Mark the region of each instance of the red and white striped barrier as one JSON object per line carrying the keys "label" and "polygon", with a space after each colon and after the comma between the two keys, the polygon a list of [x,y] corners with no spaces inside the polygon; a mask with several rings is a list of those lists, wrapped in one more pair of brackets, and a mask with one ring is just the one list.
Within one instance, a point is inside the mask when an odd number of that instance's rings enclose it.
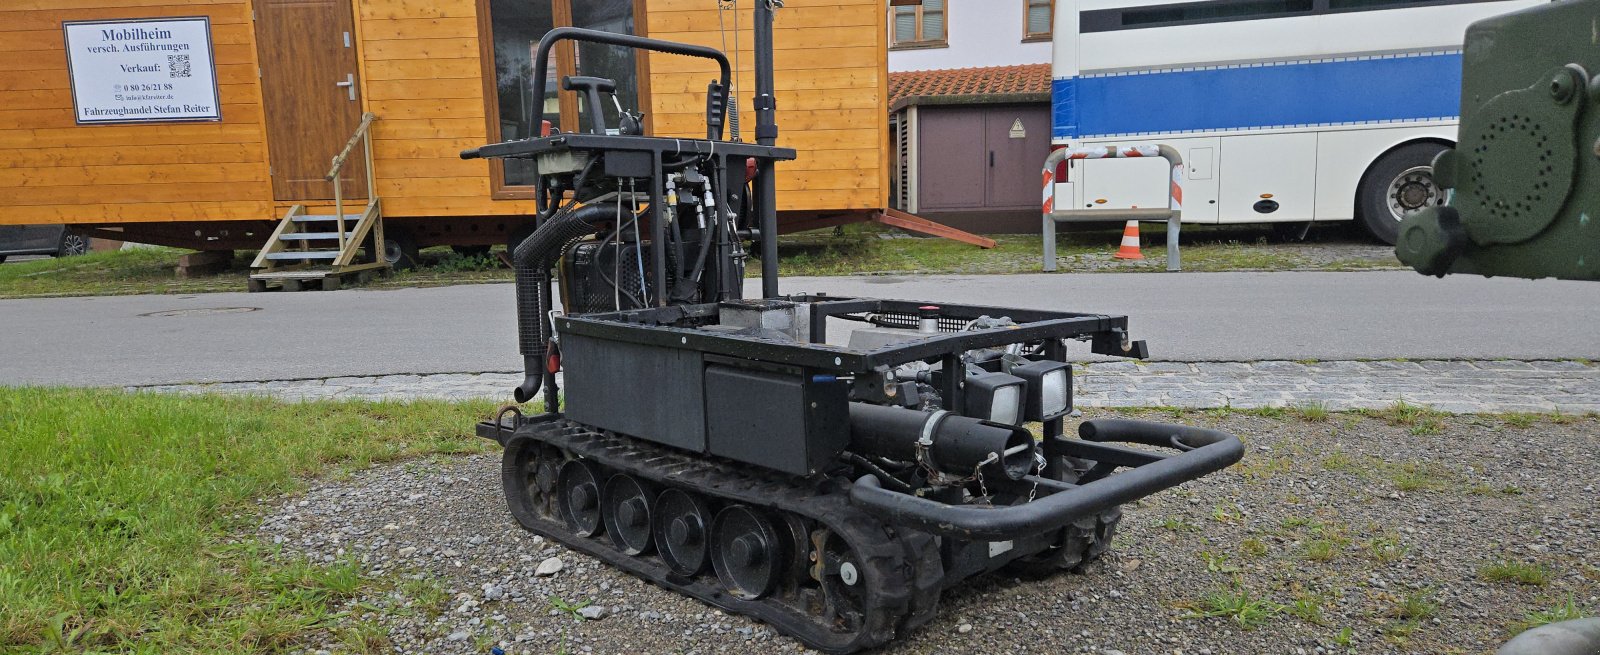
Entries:
{"label": "red and white striped barrier", "polygon": [[[1177,150],[1169,145],[1155,145],[1121,146],[1112,145],[1057,149],[1049,154],[1043,168],[1043,187],[1042,202],[1043,224],[1042,233],[1044,245],[1043,271],[1056,271],[1056,254],[1055,223],[1068,220],[1096,220],[1137,219],[1125,210],[1109,209],[1104,210],[1086,209],[1057,210],[1055,200],[1055,170],[1061,162],[1071,160],[1159,157],[1166,159],[1171,165],[1169,196],[1167,243],[1167,271],[1182,270],[1178,249],[1178,238],[1182,206],[1182,160]],[[1141,210],[1137,212],[1140,217],[1149,217],[1149,212]]]}

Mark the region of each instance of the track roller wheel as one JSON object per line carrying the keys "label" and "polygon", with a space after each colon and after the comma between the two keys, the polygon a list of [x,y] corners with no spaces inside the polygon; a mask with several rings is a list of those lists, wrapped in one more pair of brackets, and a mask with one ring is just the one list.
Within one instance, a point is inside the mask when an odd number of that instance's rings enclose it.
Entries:
{"label": "track roller wheel", "polygon": [[584,460],[572,459],[562,465],[559,471],[557,485],[557,502],[561,516],[567,526],[577,537],[589,537],[599,533],[603,527],[600,506],[600,490],[596,468]]}
{"label": "track roller wheel", "polygon": [[503,488],[511,514],[525,528],[534,529],[540,518],[551,514],[551,501],[556,484],[561,458],[560,451],[528,438],[515,438],[504,449],[501,471]]}
{"label": "track roller wheel", "polygon": [[661,558],[673,573],[687,577],[693,577],[703,572],[709,564],[710,549],[709,534],[712,518],[711,512],[705,501],[693,494],[677,489],[665,489],[656,499],[652,514],[655,540]]}
{"label": "track roller wheel", "polygon": [[868,592],[863,570],[863,564],[859,557],[839,535],[830,531],[818,536],[818,563],[813,569],[813,577],[820,581],[827,604],[827,608],[840,629],[847,631],[859,630],[863,623],[868,602]]}
{"label": "track roller wheel", "polygon": [[634,477],[624,474],[612,475],[606,482],[600,499],[607,533],[614,545],[625,554],[636,556],[649,551],[652,545],[651,496],[643,485]]}
{"label": "track roller wheel", "polygon": [[787,555],[785,545],[772,522],[754,509],[746,505],[733,505],[725,508],[716,515],[712,528],[711,557],[715,571],[726,591],[739,598],[747,600],[759,599],[771,593],[782,575]]}

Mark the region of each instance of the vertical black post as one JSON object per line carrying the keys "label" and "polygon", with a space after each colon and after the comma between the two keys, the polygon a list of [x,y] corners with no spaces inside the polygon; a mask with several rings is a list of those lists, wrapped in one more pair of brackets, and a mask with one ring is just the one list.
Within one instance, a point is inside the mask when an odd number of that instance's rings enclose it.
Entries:
{"label": "vertical black post", "polygon": [[[649,194],[650,201],[649,210],[652,243],[651,248],[653,282],[656,306],[663,307],[668,304],[667,277],[666,261],[668,252],[665,242],[665,227],[664,223],[666,212],[663,208],[664,178],[662,154],[659,150],[653,153],[653,174],[649,179],[651,187]],[[641,279],[641,288],[645,284]]]}
{"label": "vertical black post", "polygon": [[[754,44],[756,97],[753,105],[756,110],[756,135],[758,144],[766,146],[775,145],[778,132],[775,117],[773,46],[773,13],[772,0],[754,0]],[[774,161],[760,160],[755,181],[761,240],[762,297],[772,298],[779,296],[778,279],[777,227]]]}

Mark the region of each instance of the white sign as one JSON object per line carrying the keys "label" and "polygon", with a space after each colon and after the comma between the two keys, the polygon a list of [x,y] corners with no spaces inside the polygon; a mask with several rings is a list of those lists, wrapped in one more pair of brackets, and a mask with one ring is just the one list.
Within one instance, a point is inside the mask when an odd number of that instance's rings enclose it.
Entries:
{"label": "white sign", "polygon": [[1026,131],[1020,118],[1016,118],[1010,129],[1009,137],[1013,139],[1021,139],[1026,138]]}
{"label": "white sign", "polygon": [[81,124],[170,121],[221,120],[220,106],[214,68],[208,17],[69,22],[63,23],[77,122]]}

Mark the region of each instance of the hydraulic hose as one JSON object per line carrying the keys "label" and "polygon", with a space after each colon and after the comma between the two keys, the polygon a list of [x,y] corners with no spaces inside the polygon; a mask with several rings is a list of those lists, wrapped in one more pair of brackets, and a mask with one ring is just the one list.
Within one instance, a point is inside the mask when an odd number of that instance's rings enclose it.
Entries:
{"label": "hydraulic hose", "polygon": [[513,258],[515,269],[519,348],[524,360],[525,378],[514,390],[514,399],[521,404],[536,397],[546,373],[545,360],[547,355],[550,331],[548,317],[552,301],[550,272],[555,261],[572,241],[596,232],[601,224],[615,218],[616,205],[599,204],[582,206],[572,210],[559,212],[541,225],[514,249]]}

